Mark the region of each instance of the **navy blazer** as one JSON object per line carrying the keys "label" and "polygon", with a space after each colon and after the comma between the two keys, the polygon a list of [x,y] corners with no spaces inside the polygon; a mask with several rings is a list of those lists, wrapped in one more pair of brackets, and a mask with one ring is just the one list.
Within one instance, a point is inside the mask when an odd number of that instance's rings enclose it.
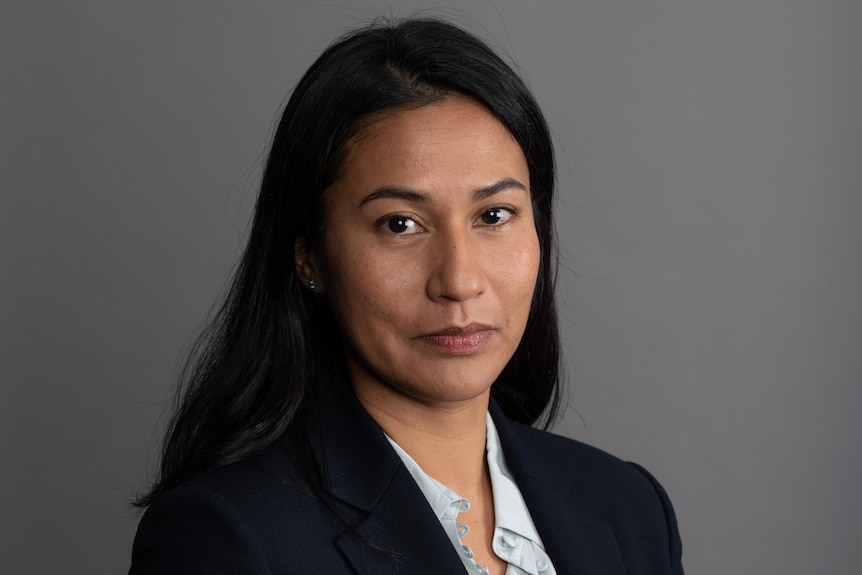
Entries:
{"label": "navy blazer", "polygon": [[[376,422],[365,411],[352,392],[340,391],[321,409],[306,435],[286,435],[258,456],[196,477],[157,498],[143,515],[134,543],[130,574],[383,574],[416,575],[465,573],[464,566],[429,505]],[[491,409],[507,463],[521,491],[547,551],[559,575],[672,575],[682,574],[680,541],[672,507],[663,489],[646,470],[578,442],[510,421],[492,401]],[[308,478],[310,466],[318,479]]]}

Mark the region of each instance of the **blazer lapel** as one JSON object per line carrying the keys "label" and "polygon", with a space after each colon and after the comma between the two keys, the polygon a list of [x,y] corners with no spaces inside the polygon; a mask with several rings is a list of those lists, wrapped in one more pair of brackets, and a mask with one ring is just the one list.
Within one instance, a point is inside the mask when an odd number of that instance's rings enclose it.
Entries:
{"label": "blazer lapel", "polygon": [[365,520],[358,527],[358,533],[377,543],[377,548],[372,547],[354,534],[345,534],[335,542],[358,574],[397,573],[401,575],[453,574],[466,572],[461,561],[410,474],[401,466],[394,476],[384,495]]}
{"label": "blazer lapel", "polygon": [[357,574],[397,573],[401,575],[440,573],[464,573],[463,565],[426,500],[379,427],[359,403],[349,386],[344,385],[342,389],[333,391],[333,396],[322,402],[318,432],[310,435],[325,487],[336,499],[349,507],[354,529],[339,536],[335,543]]}
{"label": "blazer lapel", "polygon": [[548,461],[541,452],[526,444],[514,424],[503,414],[501,409],[492,400],[491,411],[500,438],[507,466],[513,474],[548,553],[559,574],[600,575],[624,575],[626,570],[612,528],[607,523],[584,516],[574,508],[573,501],[585,495],[570,491],[564,478],[556,477],[558,473],[552,461]]}

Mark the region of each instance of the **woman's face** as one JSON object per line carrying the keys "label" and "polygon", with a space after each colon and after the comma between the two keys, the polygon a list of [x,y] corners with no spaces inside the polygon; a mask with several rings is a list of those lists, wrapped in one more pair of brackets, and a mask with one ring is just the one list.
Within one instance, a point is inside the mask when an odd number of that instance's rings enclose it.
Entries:
{"label": "woman's face", "polygon": [[341,178],[324,193],[326,232],[321,256],[300,261],[301,277],[314,278],[333,309],[344,338],[350,379],[360,397],[397,395],[429,404],[461,402],[483,397],[512,356],[524,331],[538,274],[540,251],[531,203],[527,162],[520,148],[506,128],[482,105],[465,97],[452,97],[414,110],[397,112],[371,124],[349,142]]}

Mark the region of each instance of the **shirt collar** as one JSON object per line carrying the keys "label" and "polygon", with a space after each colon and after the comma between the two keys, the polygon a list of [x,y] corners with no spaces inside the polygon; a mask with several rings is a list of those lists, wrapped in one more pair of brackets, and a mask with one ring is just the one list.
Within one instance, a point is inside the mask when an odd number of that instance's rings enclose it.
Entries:
{"label": "shirt collar", "polygon": [[486,444],[487,458],[493,491],[496,527],[507,530],[537,543],[543,547],[540,537],[531,518],[525,501],[506,464],[500,444],[499,436],[493,420],[489,412],[486,417]]}
{"label": "shirt collar", "polygon": [[386,437],[414,480],[428,502],[438,519],[454,518],[453,511],[459,510],[462,501],[468,504],[467,500],[459,496],[440,482],[426,474],[412,457],[391,438],[387,434]]}

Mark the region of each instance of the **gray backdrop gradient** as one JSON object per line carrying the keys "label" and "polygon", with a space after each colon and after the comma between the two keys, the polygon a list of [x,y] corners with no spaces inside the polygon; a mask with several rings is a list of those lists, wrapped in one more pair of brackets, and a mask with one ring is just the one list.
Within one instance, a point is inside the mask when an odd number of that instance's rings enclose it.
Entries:
{"label": "gray backdrop gradient", "polygon": [[[559,287],[571,406],[559,431],[645,465],[663,481],[676,506],[684,541],[684,564],[693,575],[857,573],[862,539],[862,303],[862,4],[855,0],[561,1],[471,0],[442,12],[496,42],[524,71],[553,128],[560,172],[558,216],[562,263]],[[0,562],[2,574],[124,573],[137,518],[127,501],[147,481],[181,351],[221,291],[242,246],[266,144],[284,98],[309,64],[338,32],[369,16],[440,7],[438,2],[121,1],[35,2],[4,0],[0,5]]]}

